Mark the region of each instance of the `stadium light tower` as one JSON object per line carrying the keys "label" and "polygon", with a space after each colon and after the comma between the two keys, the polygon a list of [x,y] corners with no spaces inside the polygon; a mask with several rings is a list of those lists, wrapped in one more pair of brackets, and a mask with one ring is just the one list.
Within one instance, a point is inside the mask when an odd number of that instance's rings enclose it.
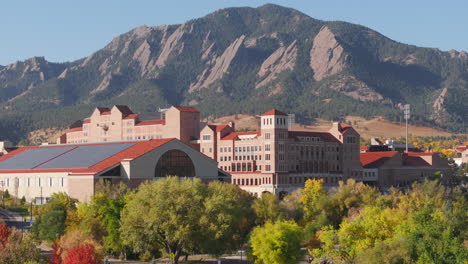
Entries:
{"label": "stadium light tower", "polygon": [[410,117],[410,105],[408,104],[407,103],[404,107],[404,118],[406,122],[406,151],[408,154],[408,121]]}

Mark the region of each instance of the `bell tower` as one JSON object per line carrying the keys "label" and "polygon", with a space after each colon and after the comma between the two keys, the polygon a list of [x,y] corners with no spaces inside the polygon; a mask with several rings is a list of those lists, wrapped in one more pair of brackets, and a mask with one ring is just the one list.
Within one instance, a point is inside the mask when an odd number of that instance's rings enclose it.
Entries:
{"label": "bell tower", "polygon": [[[286,159],[286,143],[288,136],[288,115],[275,109],[270,110],[261,115],[261,132],[263,140],[264,166],[263,172],[267,173],[278,173],[287,172]],[[279,178],[277,178],[277,183],[279,183]]]}

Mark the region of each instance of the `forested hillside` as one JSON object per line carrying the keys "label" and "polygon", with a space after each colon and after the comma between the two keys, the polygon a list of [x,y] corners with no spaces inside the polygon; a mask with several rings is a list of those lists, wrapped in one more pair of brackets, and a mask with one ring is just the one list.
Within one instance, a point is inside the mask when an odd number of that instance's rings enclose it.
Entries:
{"label": "forested hillside", "polygon": [[44,58],[36,57],[0,68],[0,139],[19,140],[32,130],[52,127],[63,128],[75,121],[88,116],[97,105],[127,104],[136,112],[151,112],[170,105],[191,105],[201,110],[203,115],[216,117],[238,113],[256,114],[273,107],[295,114],[300,121],[311,121],[317,118],[335,120],[350,115],[366,117],[381,116],[394,121],[401,121],[401,106],[408,103],[413,107],[413,122],[435,126],[457,132],[468,132],[465,124],[468,120],[468,53],[454,51],[446,52],[399,43],[365,27],[343,22],[330,22],[317,20],[295,10],[274,5],[267,5],[256,8],[231,8],[220,10],[201,18],[192,20],[180,25],[142,26],[114,38],[107,46],[80,60],[61,64],[48,62]]}

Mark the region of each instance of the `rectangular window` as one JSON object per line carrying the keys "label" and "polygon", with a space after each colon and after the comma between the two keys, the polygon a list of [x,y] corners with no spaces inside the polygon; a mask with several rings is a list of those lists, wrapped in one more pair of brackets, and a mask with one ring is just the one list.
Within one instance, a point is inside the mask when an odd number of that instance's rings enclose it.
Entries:
{"label": "rectangular window", "polygon": [[271,166],[269,165],[265,165],[265,170],[267,171],[271,171]]}
{"label": "rectangular window", "polygon": [[270,139],[270,133],[265,133],[265,139]]}
{"label": "rectangular window", "polygon": [[270,154],[265,154],[265,160],[270,160]]}
{"label": "rectangular window", "polygon": [[270,151],[271,149],[270,144],[266,144],[265,147],[265,151]]}
{"label": "rectangular window", "polygon": [[211,135],[203,135],[203,137],[202,137],[204,141],[208,141],[211,140]]}

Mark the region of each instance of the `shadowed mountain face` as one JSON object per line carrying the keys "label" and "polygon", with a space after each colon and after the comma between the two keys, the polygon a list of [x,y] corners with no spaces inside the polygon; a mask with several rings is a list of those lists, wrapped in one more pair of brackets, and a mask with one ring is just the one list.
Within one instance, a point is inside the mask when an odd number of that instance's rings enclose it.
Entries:
{"label": "shadowed mountain face", "polygon": [[189,21],[181,25],[141,26],[114,38],[108,45],[82,60],[61,64],[48,62],[40,56],[0,68],[0,137],[15,140],[22,138],[31,130],[48,127],[64,127],[76,120],[88,115],[96,105],[127,104],[139,112],[153,112],[160,107],[171,105],[189,105],[197,107],[206,116],[218,116],[236,113],[258,113],[273,106],[295,114],[302,120],[317,118],[336,119],[349,114],[367,117],[380,115],[396,121],[401,121],[401,106],[408,103],[412,105],[413,121],[432,124],[455,131],[467,130],[462,123],[468,121],[468,53],[452,51],[448,52],[398,43],[366,27],[342,22],[329,22],[313,19],[295,10],[274,5],[266,5],[258,8],[230,8],[217,11],[202,18]]}

